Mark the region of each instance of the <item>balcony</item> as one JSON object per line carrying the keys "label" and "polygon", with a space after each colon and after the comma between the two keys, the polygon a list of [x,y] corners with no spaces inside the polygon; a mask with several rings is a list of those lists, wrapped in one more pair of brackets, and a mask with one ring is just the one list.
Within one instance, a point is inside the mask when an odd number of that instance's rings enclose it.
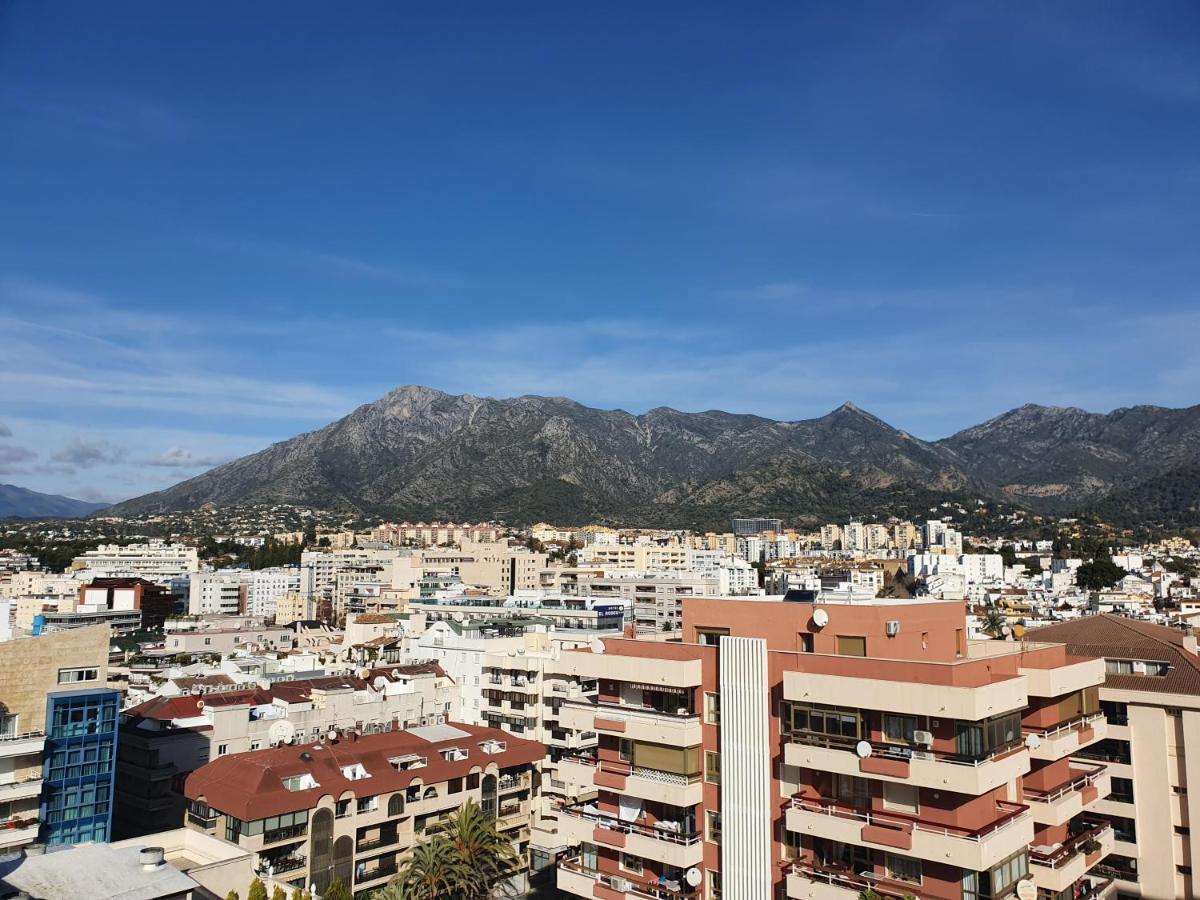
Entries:
{"label": "balcony", "polygon": [[795,863],[786,872],[786,896],[792,900],[857,900],[869,891],[882,900],[902,900],[913,895],[912,890],[898,887],[894,890],[884,887],[876,877],[867,873],[860,874],[804,863]]}
{"label": "balcony", "polygon": [[1108,722],[1103,712],[1081,717],[1050,729],[1036,729],[1024,728],[1023,732],[1027,737],[1034,734],[1037,738],[1036,745],[1029,750],[1032,759],[1050,761],[1077,754],[1082,748],[1105,738],[1108,733]]}
{"label": "balcony", "polygon": [[299,824],[264,832],[262,836],[262,843],[264,846],[289,840],[300,839],[305,837],[307,829],[307,824]]}
{"label": "balcony", "polygon": [[635,768],[628,763],[612,761],[601,762],[585,757],[564,757],[559,763],[559,776],[579,792],[590,792],[600,788],[616,791],[621,794],[646,800],[660,802],[679,807],[695,806],[703,801],[703,785],[700,773],[689,776],[640,767]]}
{"label": "balcony", "polygon": [[1000,801],[996,803],[997,820],[984,828],[974,830],[932,823],[897,813],[878,813],[825,799],[815,800],[795,797],[786,811],[786,825],[789,830],[802,835],[821,837],[889,852],[898,852],[926,860],[979,871],[989,868],[1024,848],[1033,839],[1033,822],[1026,806]]}
{"label": "balcony", "polygon": [[397,874],[398,867],[394,859],[380,862],[374,865],[367,865],[361,874],[356,875],[354,881],[356,890],[365,884],[383,878],[389,878]]}
{"label": "balcony", "polygon": [[260,863],[255,872],[260,876],[264,875],[273,877],[280,876],[302,869],[306,869],[308,862],[307,857],[296,855],[285,855],[273,858],[260,858]]}
{"label": "balcony", "polygon": [[[933,682],[913,681],[911,664],[895,665],[890,660],[845,657],[815,658],[822,665],[846,669],[847,673],[862,669],[861,675],[790,671],[784,673],[783,699],[808,703],[812,702],[857,708],[865,707],[864,698],[870,698],[869,708],[912,715],[978,721],[1000,714],[1024,708],[1028,702],[1025,678],[1012,677],[976,686],[955,685],[946,681]],[[939,670],[952,668],[949,664],[931,665],[943,679],[949,677]]]}
{"label": "balcony", "polygon": [[27,818],[12,818],[0,824],[0,848],[18,847],[35,841],[38,835],[40,821],[35,817]]}
{"label": "balcony", "polygon": [[[649,656],[625,656],[618,652],[597,654],[582,650],[578,651],[564,651],[557,665],[559,675],[592,682],[602,678],[644,685],[694,689],[702,683],[702,664],[700,659],[682,660],[661,659]],[[610,642],[620,648],[621,641]]]}
{"label": "balcony", "polygon": [[518,775],[504,775],[498,778],[497,785],[498,789],[501,793],[516,790],[528,788],[530,785],[530,776],[527,771]]}
{"label": "balcony", "polygon": [[563,704],[560,711],[560,721],[563,727],[581,732],[594,731],[646,742],[684,747],[696,746],[702,743],[702,729],[700,716],[692,712],[674,713],[645,708],[604,703],[595,704],[575,701]]}
{"label": "balcony", "polygon": [[0,735],[0,758],[6,758],[35,754],[43,752],[46,735],[41,730],[21,733]]}
{"label": "balcony", "polygon": [[1018,672],[1026,677],[1029,696],[1048,698],[1060,697],[1091,687],[1103,684],[1105,677],[1105,664],[1103,659],[1098,658],[1076,659],[1068,664],[1047,668],[1019,667]]}
{"label": "balcony", "polygon": [[1102,820],[1085,820],[1089,828],[1055,847],[1031,847],[1030,852],[1030,871],[1038,888],[1055,892],[1068,890],[1096,867],[1095,876],[1102,877],[1098,866],[1099,862],[1113,850],[1115,840],[1111,826]]}
{"label": "balcony", "polygon": [[703,846],[699,832],[687,832],[669,827],[664,823],[653,826],[624,821],[600,812],[591,805],[572,805],[559,808],[559,831],[565,844],[572,845],[589,842],[624,851],[637,856],[683,868],[700,865],[703,859]]}
{"label": "balcony", "polygon": [[42,789],[42,775],[39,773],[20,779],[0,784],[0,803],[9,802],[17,800],[39,797]]}
{"label": "balcony", "polygon": [[1077,766],[1072,768],[1070,780],[1046,790],[1036,790],[1026,786],[1023,792],[1023,802],[1027,804],[1035,822],[1040,825],[1064,825],[1099,799],[1107,796],[1111,789],[1111,779],[1106,766]]}
{"label": "balcony", "polygon": [[579,856],[561,859],[557,873],[557,889],[577,896],[602,898],[633,897],[655,900],[696,900],[700,895],[698,889],[689,888],[682,880],[665,880],[657,884],[650,884],[634,880],[635,876],[620,876],[587,868],[582,863]]}
{"label": "balcony", "polygon": [[859,741],[827,738],[797,732],[784,747],[784,760],[788,765],[853,776],[866,776],[874,779],[978,796],[1010,782],[1031,769],[1028,752],[1019,744],[1002,748],[985,757],[976,758],[938,751],[916,749],[892,744],[874,743],[872,756],[860,758],[855,751]]}

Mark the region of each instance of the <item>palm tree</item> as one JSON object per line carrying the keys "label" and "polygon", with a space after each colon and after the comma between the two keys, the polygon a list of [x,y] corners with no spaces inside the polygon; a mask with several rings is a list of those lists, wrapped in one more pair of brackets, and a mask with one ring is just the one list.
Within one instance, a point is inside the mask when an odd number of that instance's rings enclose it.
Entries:
{"label": "palm tree", "polygon": [[509,839],[498,830],[494,819],[485,813],[475,801],[468,801],[446,823],[444,835],[465,867],[466,876],[463,886],[466,898],[485,898],[490,896],[496,885],[516,868],[520,860]]}
{"label": "palm tree", "polygon": [[452,843],[443,836],[438,835],[417,844],[397,875],[384,889],[389,892],[386,900],[431,900],[447,896],[451,897],[463,895],[470,875]]}
{"label": "palm tree", "polygon": [[994,637],[999,637],[1002,633],[1004,628],[1007,624],[1007,618],[995,607],[990,607],[986,613],[982,630],[986,633]]}

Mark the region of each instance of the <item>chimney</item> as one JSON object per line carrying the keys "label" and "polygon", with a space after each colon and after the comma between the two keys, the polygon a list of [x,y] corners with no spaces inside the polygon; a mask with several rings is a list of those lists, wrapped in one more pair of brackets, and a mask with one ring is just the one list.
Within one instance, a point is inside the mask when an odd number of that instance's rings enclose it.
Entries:
{"label": "chimney", "polygon": [[164,865],[164,849],[161,847],[144,847],[139,852],[139,857],[143,871],[153,871]]}

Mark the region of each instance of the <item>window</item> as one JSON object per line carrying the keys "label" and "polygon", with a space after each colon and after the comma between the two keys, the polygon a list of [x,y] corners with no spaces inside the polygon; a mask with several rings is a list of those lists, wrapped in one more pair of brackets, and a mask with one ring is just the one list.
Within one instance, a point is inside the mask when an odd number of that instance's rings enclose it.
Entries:
{"label": "window", "polygon": [[85,667],[83,668],[67,668],[58,670],[58,684],[68,684],[98,680],[98,668],[93,668]]}
{"label": "window", "polygon": [[912,716],[885,713],[883,717],[883,729],[884,739],[888,742],[909,744],[913,743],[917,722],[916,718]]}
{"label": "window", "polygon": [[781,723],[784,731],[795,739],[810,736],[858,740],[863,734],[861,712],[856,709],[817,704],[785,703],[781,711]]}
{"label": "window", "polygon": [[1169,707],[1165,710],[1168,717],[1178,718],[1182,717],[1182,710],[1179,708],[1175,708]]}
{"label": "window", "polygon": [[709,783],[716,784],[720,784],[720,753],[712,751],[705,751],[705,781]]}
{"label": "window", "polygon": [[915,815],[919,813],[919,790],[917,786],[908,784],[884,782],[883,789],[884,808]]}
{"label": "window", "polygon": [[869,782],[863,778],[849,775],[837,774],[835,778],[834,790],[836,799],[843,804],[860,809],[869,809],[871,805],[871,791]]}
{"label": "window", "polygon": [[814,636],[810,633],[800,633],[799,635],[800,651],[806,653],[814,653]]}
{"label": "window", "polygon": [[1111,777],[1111,791],[1106,799],[1117,802],[1128,803],[1134,803],[1134,796],[1133,779],[1127,778]]}
{"label": "window", "polygon": [[701,645],[719,647],[720,637],[730,635],[729,629],[725,628],[716,628],[696,627],[697,642]]}
{"label": "window", "polygon": [[708,810],[705,814],[706,818],[705,836],[707,841],[717,844],[721,843],[721,817],[719,811]]}
{"label": "window", "polygon": [[895,880],[916,884],[920,884],[922,879],[920,860],[897,854],[887,853],[885,857],[885,864],[889,877]]}
{"label": "window", "polygon": [[1113,701],[1100,701],[1100,706],[1109,724],[1114,725],[1128,725],[1128,709],[1127,704]]}
{"label": "window", "polygon": [[373,811],[378,808],[378,800],[377,796],[370,796],[368,797],[358,798],[357,802],[356,813],[361,814]]}
{"label": "window", "polygon": [[642,858],[626,853],[620,853],[620,866],[621,870],[639,875],[642,874],[643,868]]}
{"label": "window", "polygon": [[618,755],[620,760],[626,762],[632,762],[633,758],[633,744],[632,740],[625,738],[618,738]]}
{"label": "window", "polygon": [[990,900],[1006,896],[1017,882],[1028,874],[1028,861],[1026,851],[1022,851],[986,872],[974,872],[964,871],[962,881],[962,900]]}
{"label": "window", "polygon": [[722,895],[721,890],[722,881],[720,872],[710,869],[708,871],[708,895],[711,900],[721,900]]}
{"label": "window", "polygon": [[220,756],[226,755],[228,751],[228,744],[219,744],[217,750],[217,755]]}
{"label": "window", "polygon": [[845,636],[839,635],[837,638],[837,654],[843,656],[865,657],[867,655],[866,650],[866,640],[865,636]]}
{"label": "window", "polygon": [[335,812],[335,818],[344,818],[350,816],[351,802],[349,799],[336,801]]}
{"label": "window", "polygon": [[720,725],[720,695],[712,692],[704,692],[704,721],[709,724]]}

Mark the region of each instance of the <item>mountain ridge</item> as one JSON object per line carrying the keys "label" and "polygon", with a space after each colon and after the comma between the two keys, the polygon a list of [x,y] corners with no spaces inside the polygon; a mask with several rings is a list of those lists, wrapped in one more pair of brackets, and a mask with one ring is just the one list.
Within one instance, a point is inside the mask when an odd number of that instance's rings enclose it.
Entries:
{"label": "mountain ridge", "polygon": [[42,493],[10,484],[0,484],[0,519],[11,518],[72,518],[86,516],[107,508],[108,504],[85,501],[59,495]]}
{"label": "mountain ridge", "polygon": [[161,491],[115,505],[112,514],[179,510],[211,502],[217,505],[282,502],[375,514],[422,518],[492,518],[523,522],[538,518],[651,524],[654,517],[712,525],[734,514],[770,514],[803,519],[888,512],[891,502],[905,506],[937,494],[992,498],[1051,512],[1086,507],[1111,491],[1200,461],[1200,406],[1178,410],[1145,406],[1098,414],[1075,408],[1024,405],[937,441],[925,441],[891,425],[849,401],[823,416],[790,422],[718,410],[684,412],[660,405],[641,414],[587,407],[569,398],[528,395],[505,399],[447,393],[421,385],[402,385],[326,426],[274,444]]}

